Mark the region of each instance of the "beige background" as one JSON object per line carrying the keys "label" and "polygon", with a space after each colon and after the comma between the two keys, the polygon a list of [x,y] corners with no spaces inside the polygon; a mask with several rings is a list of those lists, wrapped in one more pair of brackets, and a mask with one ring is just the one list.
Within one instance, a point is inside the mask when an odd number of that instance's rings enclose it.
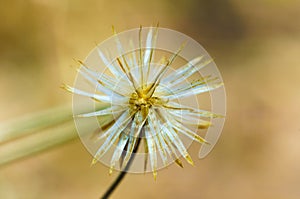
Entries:
{"label": "beige background", "polygon": [[[199,145],[195,144],[190,149],[196,163],[195,168],[188,165],[183,169],[174,165],[159,172],[155,183],[151,174],[141,175],[128,175],[118,190],[114,193],[113,198],[192,198],[213,199],[218,198],[229,199],[296,199],[300,197],[300,143],[300,108],[299,104],[300,94],[300,61],[299,57],[300,49],[300,2],[296,0],[257,0],[251,1],[223,0],[199,1],[195,0],[179,1],[167,0],[133,1],[101,0],[97,1],[61,0],[17,0],[9,1],[1,0],[0,13],[0,122],[65,103],[71,102],[71,96],[59,88],[62,82],[72,84],[75,74],[73,58],[83,59],[95,44],[102,41],[111,35],[111,24],[121,31],[142,25],[148,26],[159,21],[161,27],[171,28],[184,33],[199,41],[214,59],[223,76],[228,96],[228,112],[226,124],[222,135],[214,151],[205,159],[197,160]],[[0,198],[74,198],[98,198],[105,190],[117,175],[108,176],[108,169],[100,164],[90,168],[91,157],[79,141],[74,141],[38,155],[0,168]]]}

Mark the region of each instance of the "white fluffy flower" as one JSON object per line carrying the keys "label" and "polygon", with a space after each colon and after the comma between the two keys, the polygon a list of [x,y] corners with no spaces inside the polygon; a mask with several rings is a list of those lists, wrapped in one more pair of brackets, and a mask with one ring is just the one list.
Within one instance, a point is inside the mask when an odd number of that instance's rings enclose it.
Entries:
{"label": "white fluffy flower", "polygon": [[189,164],[194,164],[185,146],[180,138],[180,134],[185,136],[200,143],[206,143],[206,141],[196,133],[188,127],[207,128],[212,124],[206,118],[218,117],[219,115],[178,103],[178,99],[185,98],[216,89],[222,85],[217,78],[209,76],[194,80],[190,83],[185,80],[189,78],[202,68],[209,64],[209,61],[202,61],[203,57],[196,57],[174,71],[169,70],[172,64],[185,45],[180,46],[178,51],[168,58],[162,58],[159,64],[152,64],[155,48],[154,48],[157,36],[157,28],[151,28],[147,35],[146,44],[146,48],[141,47],[141,28],[139,34],[140,41],[138,50],[125,55],[122,54],[122,44],[116,36],[116,41],[121,55],[112,63],[108,62],[106,57],[102,51],[98,49],[99,56],[106,65],[111,75],[95,72],[82,63],[79,72],[85,79],[94,85],[97,89],[96,93],[85,92],[85,91],[67,86],[64,88],[73,93],[92,98],[98,101],[110,104],[105,109],[80,115],[80,117],[95,117],[112,114],[114,116],[112,120],[109,124],[102,127],[103,132],[98,135],[98,139],[106,139],[98,149],[94,157],[94,163],[100,158],[115,144],[116,149],[112,155],[110,165],[111,165],[110,174],[114,168],[117,162],[120,161],[126,166],[139,142],[143,139],[145,147],[145,165],[149,157],[154,177],[156,178],[157,172],[157,164],[159,156],[165,165],[170,158],[182,167],[182,162],[178,159],[183,156]]}

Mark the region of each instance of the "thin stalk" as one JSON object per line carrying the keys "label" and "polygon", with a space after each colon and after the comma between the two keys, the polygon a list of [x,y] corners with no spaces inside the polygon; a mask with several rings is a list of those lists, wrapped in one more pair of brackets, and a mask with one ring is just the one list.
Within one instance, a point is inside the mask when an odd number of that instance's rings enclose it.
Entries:
{"label": "thin stalk", "polygon": [[134,149],[133,148],[133,152],[125,168],[121,172],[114,182],[113,183],[101,198],[101,199],[105,199],[109,198],[109,197],[117,187],[125,176],[131,165],[134,159],[136,153],[137,153],[141,138],[138,138],[137,141],[137,143]]}

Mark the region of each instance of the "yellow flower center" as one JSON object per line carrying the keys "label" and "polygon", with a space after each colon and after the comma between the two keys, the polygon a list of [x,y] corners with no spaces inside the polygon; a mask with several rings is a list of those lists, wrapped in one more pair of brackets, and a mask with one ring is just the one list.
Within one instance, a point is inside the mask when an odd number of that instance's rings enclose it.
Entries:
{"label": "yellow flower center", "polygon": [[139,111],[141,111],[143,119],[145,119],[147,116],[149,112],[149,109],[154,105],[161,105],[165,103],[159,98],[154,96],[153,95],[153,91],[150,89],[154,86],[152,84],[147,87],[137,89],[137,91],[132,93],[130,98],[129,100],[130,110],[135,113]]}

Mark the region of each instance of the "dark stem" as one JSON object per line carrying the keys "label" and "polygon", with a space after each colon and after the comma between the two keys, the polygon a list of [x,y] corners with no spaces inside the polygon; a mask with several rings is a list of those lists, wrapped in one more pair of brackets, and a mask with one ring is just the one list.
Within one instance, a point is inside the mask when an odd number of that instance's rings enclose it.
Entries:
{"label": "dark stem", "polygon": [[131,165],[134,159],[135,155],[137,152],[140,142],[141,138],[137,138],[137,142],[135,148],[134,146],[133,152],[126,166],[125,167],[113,183],[106,192],[101,198],[102,199],[107,199],[117,187],[125,176]]}

